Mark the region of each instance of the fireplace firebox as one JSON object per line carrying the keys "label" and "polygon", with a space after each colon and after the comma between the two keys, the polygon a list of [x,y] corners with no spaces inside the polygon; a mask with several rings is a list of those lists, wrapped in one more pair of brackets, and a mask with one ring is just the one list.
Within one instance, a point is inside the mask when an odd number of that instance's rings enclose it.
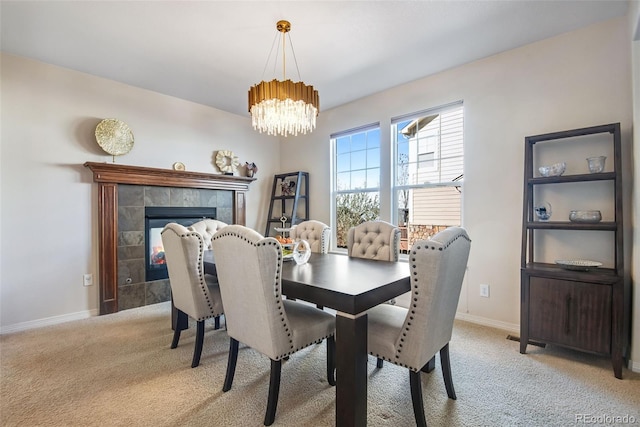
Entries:
{"label": "fireplace firebox", "polygon": [[145,207],[145,281],[154,281],[168,278],[168,275],[161,236],[161,232],[165,225],[172,222],[175,222],[187,227],[198,221],[205,219],[216,219],[216,207]]}

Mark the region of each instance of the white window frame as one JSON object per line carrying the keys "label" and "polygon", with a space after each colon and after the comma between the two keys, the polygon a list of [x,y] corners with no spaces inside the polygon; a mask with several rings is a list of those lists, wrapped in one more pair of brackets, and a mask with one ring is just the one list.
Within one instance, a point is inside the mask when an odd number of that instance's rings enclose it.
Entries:
{"label": "white window frame", "polygon": [[[337,189],[338,180],[337,176],[338,172],[338,156],[336,144],[338,139],[345,137],[376,130],[380,133],[380,122],[367,125],[340,132],[330,135],[331,157],[331,170],[330,174],[331,178],[330,217],[330,225],[332,234],[330,251],[335,252],[346,253],[346,248],[338,248],[337,243],[337,212],[336,199],[341,194],[368,193],[377,193],[380,201],[380,189],[382,162],[382,156],[378,156],[378,173],[377,186],[366,186],[365,188],[345,189]],[[380,137],[379,144],[379,150],[382,149],[383,142]],[[371,168],[364,168],[366,170]]]}

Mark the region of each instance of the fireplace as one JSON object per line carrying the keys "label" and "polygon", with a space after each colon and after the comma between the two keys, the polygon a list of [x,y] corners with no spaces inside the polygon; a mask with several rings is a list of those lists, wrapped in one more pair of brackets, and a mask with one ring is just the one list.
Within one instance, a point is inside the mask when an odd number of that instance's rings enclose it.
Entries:
{"label": "fireplace", "polygon": [[216,219],[231,224],[246,224],[246,198],[249,186],[257,178],[124,165],[104,162],[87,162],[83,165],[93,172],[93,181],[97,183],[99,286],[100,314],[114,313],[120,310],[165,301],[170,298],[168,280],[145,281],[144,216],[144,207],[149,206],[216,206]]}
{"label": "fireplace", "polygon": [[164,279],[168,278],[168,275],[161,236],[161,232],[165,225],[172,222],[178,223],[187,227],[203,219],[216,219],[216,207],[145,207],[145,278],[146,282]]}

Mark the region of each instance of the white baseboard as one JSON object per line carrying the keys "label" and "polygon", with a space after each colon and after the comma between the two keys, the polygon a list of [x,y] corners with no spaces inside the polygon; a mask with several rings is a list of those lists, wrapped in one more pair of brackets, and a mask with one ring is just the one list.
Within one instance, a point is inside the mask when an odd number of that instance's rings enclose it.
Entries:
{"label": "white baseboard", "polygon": [[461,320],[466,321],[472,323],[495,328],[503,330],[514,333],[519,335],[520,331],[520,327],[519,324],[515,324],[504,322],[494,320],[477,316],[472,315],[465,313],[457,312],[455,318]]}
{"label": "white baseboard", "polygon": [[6,326],[2,326],[0,329],[0,334],[4,334],[22,331],[44,327],[63,323],[75,320],[85,319],[90,317],[97,316],[99,313],[97,309],[96,309],[56,316],[31,321],[23,322]]}

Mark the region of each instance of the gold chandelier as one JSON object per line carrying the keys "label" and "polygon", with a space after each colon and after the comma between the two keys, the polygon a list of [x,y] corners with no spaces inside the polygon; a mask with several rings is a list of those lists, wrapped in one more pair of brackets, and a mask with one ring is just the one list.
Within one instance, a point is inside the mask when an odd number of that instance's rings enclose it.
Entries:
{"label": "gold chandelier", "polygon": [[286,78],[285,39],[286,33],[290,31],[291,25],[288,21],[282,20],[277,22],[277,29],[282,35],[283,81],[275,79],[269,82],[262,81],[249,89],[248,96],[248,108],[252,118],[252,126],[261,133],[265,132],[270,135],[279,135],[283,136],[305,134],[312,131],[316,125],[316,119],[319,109],[319,96],[317,90],[301,81],[295,82]]}

